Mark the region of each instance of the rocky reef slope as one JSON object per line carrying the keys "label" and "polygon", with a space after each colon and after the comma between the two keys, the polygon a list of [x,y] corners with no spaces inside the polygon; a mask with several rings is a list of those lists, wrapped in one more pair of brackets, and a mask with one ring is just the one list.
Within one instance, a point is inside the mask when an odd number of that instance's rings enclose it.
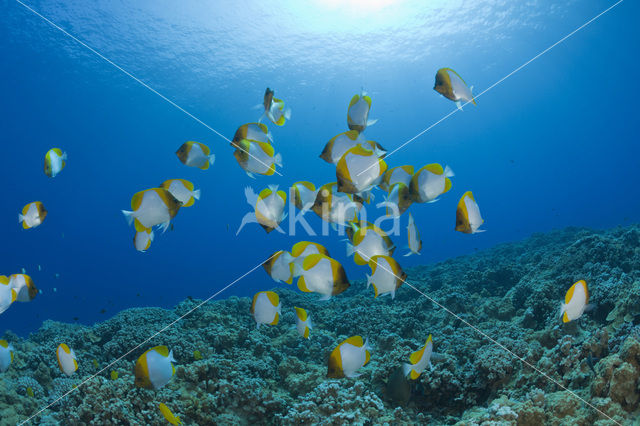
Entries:
{"label": "rocky reef slope", "polygon": [[[198,304],[198,300],[185,300],[173,310],[142,308],[123,311],[108,321],[89,327],[48,321],[26,341],[8,332],[3,336],[15,346],[15,360],[7,372],[0,375],[0,417],[4,425],[19,422],[87,379],[84,384],[33,419],[36,424],[106,425],[135,424],[166,424],[156,406],[164,401],[185,424],[380,424],[387,423],[556,425],[631,424],[640,417],[640,226],[601,231],[570,229],[539,235],[473,255],[408,270],[408,282],[430,297],[423,296],[407,285],[400,288],[394,301],[387,297],[375,299],[363,282],[353,282],[349,291],[324,303],[285,284],[274,289],[281,297],[282,315],[279,325],[257,329],[249,312],[251,299],[237,297],[208,303],[103,372],[98,371]],[[143,351],[154,345],[169,345],[177,359],[176,374],[169,384],[157,392],[133,387],[133,363]],[[371,360],[357,379],[326,379],[326,362],[332,349],[350,335],[368,336],[373,346]],[[559,319],[559,306],[567,289],[580,278],[588,282],[595,309],[576,321],[564,325]],[[432,369],[410,384],[397,370],[419,346],[432,334],[435,352]],[[53,348],[64,341],[78,354],[79,370],[71,379],[63,376],[58,369]],[[314,324],[310,340],[304,340],[296,333],[293,305],[308,309]],[[429,297],[456,314],[459,319],[433,303]],[[265,273],[265,286],[274,287]],[[114,381],[110,371],[119,373]],[[203,358],[193,356],[197,349]]]}

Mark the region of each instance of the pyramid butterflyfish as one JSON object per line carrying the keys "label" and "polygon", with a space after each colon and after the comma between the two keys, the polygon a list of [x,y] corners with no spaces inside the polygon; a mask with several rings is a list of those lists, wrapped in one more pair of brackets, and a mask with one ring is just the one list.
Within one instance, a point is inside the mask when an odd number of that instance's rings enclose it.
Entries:
{"label": "pyramid butterflyfish", "polygon": [[364,341],[361,336],[352,336],[342,342],[331,352],[328,363],[328,367],[327,378],[358,377],[360,374],[356,372],[370,361],[370,346],[368,340]]}

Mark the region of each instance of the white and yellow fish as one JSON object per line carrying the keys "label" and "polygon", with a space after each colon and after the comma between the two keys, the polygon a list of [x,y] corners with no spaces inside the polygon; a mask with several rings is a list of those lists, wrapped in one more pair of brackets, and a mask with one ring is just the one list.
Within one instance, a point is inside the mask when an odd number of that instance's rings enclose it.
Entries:
{"label": "white and yellow fish", "polygon": [[383,159],[379,158],[374,151],[366,149],[360,146],[357,146],[347,151],[339,160],[336,167],[336,173],[339,192],[354,194],[360,194],[368,191],[381,182],[383,174],[387,171],[387,166]]}
{"label": "white and yellow fish", "polygon": [[234,152],[234,156],[239,165],[243,168],[249,177],[254,178],[254,174],[257,174],[269,176],[275,173],[277,167],[282,167],[282,158],[280,153],[276,154],[272,145],[266,142],[262,142],[246,139],[242,139],[235,144],[236,149]]}
{"label": "white and yellow fish", "polygon": [[409,188],[412,177],[414,173],[414,168],[410,165],[404,165],[391,168],[386,171],[379,185],[380,189],[388,192],[391,187],[396,183],[400,182],[403,183]]}
{"label": "white and yellow fish", "polygon": [[44,173],[49,177],[54,177],[61,172],[61,171],[66,165],[67,156],[66,152],[62,152],[60,148],[53,148],[46,152],[44,163]]}
{"label": "white and yellow fish", "polygon": [[21,214],[19,214],[19,223],[22,223],[23,228],[26,229],[34,228],[40,225],[44,220],[48,212],[40,201],[35,201],[24,206],[22,210]]}
{"label": "white and yellow fish", "polygon": [[384,202],[377,204],[377,207],[386,207],[386,216],[398,217],[404,213],[409,208],[413,202],[412,194],[409,187],[402,182],[396,182],[390,188]]}
{"label": "white and yellow fish", "polygon": [[17,295],[16,301],[21,302],[29,302],[35,298],[38,293],[38,290],[35,285],[32,279],[29,275],[23,274],[12,274],[9,278],[9,287],[15,290]]}
{"label": "white and yellow fish", "polygon": [[429,203],[437,201],[440,195],[450,190],[452,186],[450,178],[454,176],[453,171],[447,166],[443,169],[440,164],[434,163],[423,167],[414,174],[411,180],[410,187],[412,198],[415,202],[422,203],[428,202]]}
{"label": "white and yellow fish", "polygon": [[195,201],[200,199],[200,189],[195,190],[192,182],[182,179],[170,179],[162,183],[160,187],[169,191],[173,197],[182,203],[182,207],[189,207],[193,205]]}
{"label": "white and yellow fish", "polygon": [[292,200],[295,206],[300,210],[306,209],[310,209],[313,205],[315,201],[317,193],[315,186],[313,183],[306,181],[301,181],[294,183],[291,187]]}
{"label": "white and yellow fish", "polygon": [[294,307],[296,312],[296,326],[297,330],[301,337],[309,339],[310,335],[310,331],[313,327],[311,320],[306,310],[302,308]]}
{"label": "white and yellow fish", "polygon": [[320,300],[326,300],[345,291],[350,285],[343,267],[338,261],[322,254],[312,254],[305,257],[302,267],[302,271],[297,283],[298,288],[304,292],[315,292],[322,296]]}
{"label": "white and yellow fish", "polygon": [[255,141],[269,143],[273,141],[272,136],[267,127],[265,123],[249,123],[239,126],[230,145],[237,149],[236,143],[244,139],[253,140]]}
{"label": "white and yellow fish", "polygon": [[256,322],[256,327],[258,328],[263,324],[274,325],[278,324],[281,311],[281,304],[279,300],[279,296],[274,291],[262,291],[255,294],[253,298],[251,309],[250,311]]}
{"label": "white and yellow fish", "polygon": [[348,106],[347,117],[348,126],[350,130],[355,130],[362,133],[367,127],[376,123],[378,119],[369,119],[369,114],[372,103],[371,98],[363,91],[360,95],[357,94],[353,96]]}
{"label": "white and yellow fish", "polygon": [[208,146],[199,142],[188,141],[183,144],[180,147],[176,152],[176,154],[181,162],[187,166],[199,168],[206,171],[215,161],[215,155],[210,150]]}
{"label": "white and yellow fish", "polygon": [[334,228],[338,225],[346,225],[351,221],[357,219],[357,213],[362,207],[362,202],[358,201],[350,194],[346,194],[337,192],[337,183],[333,182],[324,185],[319,188],[312,210],[324,221],[332,224]]}
{"label": "white and yellow fish", "polygon": [[432,368],[431,361],[430,361],[433,349],[432,337],[430,333],[424,346],[419,350],[411,354],[410,359],[410,363],[403,364],[403,371],[405,376],[410,376],[411,380],[416,380],[427,367]]}
{"label": "white and yellow fish", "polygon": [[454,101],[458,109],[462,111],[462,102],[468,103],[470,102],[476,105],[475,99],[472,94],[473,86],[469,87],[467,85],[457,72],[449,68],[441,68],[436,73],[434,89],[439,93],[448,99]]}
{"label": "white and yellow fish", "polygon": [[380,255],[372,257],[368,262],[371,269],[371,275],[367,275],[367,289],[371,284],[374,289],[374,298],[389,293],[394,300],[396,290],[400,287],[405,280],[407,276],[395,259],[389,256]]}
{"label": "white and yellow fish", "polygon": [[0,340],[0,372],[4,373],[7,371],[14,358],[14,347],[5,340]]}
{"label": "white and yellow fish", "polygon": [[374,151],[378,157],[382,157],[386,154],[386,150],[379,144],[373,141],[367,141],[364,136],[364,135],[355,130],[351,130],[339,134],[333,137],[325,146],[319,157],[331,164],[337,164],[340,159],[348,150],[357,146],[361,146],[362,148]]}
{"label": "white and yellow fish", "polygon": [[301,241],[293,245],[291,252],[293,260],[293,276],[296,277],[300,276],[302,272],[302,266],[305,259],[308,255],[315,254],[322,254],[326,256],[330,256],[328,250],[322,245],[318,243],[307,241]]}
{"label": "white and yellow fish", "polygon": [[150,248],[151,243],[154,239],[154,234],[152,230],[148,229],[141,231],[137,231],[133,239],[134,246],[139,252],[144,252]]}
{"label": "white and yellow fish", "polygon": [[175,368],[172,363],[176,361],[173,357],[173,352],[168,350],[167,346],[156,346],[143,353],[138,359],[135,366],[135,386],[150,389],[157,389],[161,388],[169,382],[171,378],[175,373]]}
{"label": "white and yellow fish", "polygon": [[267,261],[263,263],[263,267],[275,282],[284,282],[291,285],[293,278],[293,271],[294,267],[292,254],[287,251],[281,250],[272,255]]}
{"label": "white and yellow fish", "polygon": [[419,256],[422,248],[422,241],[418,230],[413,218],[411,214],[409,214],[409,220],[407,228],[408,244],[409,252],[403,256],[409,256],[413,254],[418,254]]}
{"label": "white and yellow fish", "polygon": [[327,378],[358,377],[360,374],[356,372],[370,361],[370,346],[368,340],[364,341],[361,336],[352,336],[340,343],[332,352],[329,356]]}
{"label": "white and yellow fish", "polygon": [[274,97],[274,91],[268,88],[267,88],[265,92],[263,101],[264,111],[264,115],[273,123],[279,126],[285,125],[286,120],[289,120],[291,116],[291,108],[285,108],[284,101]]}
{"label": "white and yellow fish", "polygon": [[595,306],[589,304],[589,293],[586,282],[583,280],[579,280],[570,287],[565,296],[565,303],[561,305],[560,315],[564,323],[575,320],[581,317],[583,313],[592,310]]}
{"label": "white and yellow fish", "polygon": [[67,346],[67,345],[63,343],[58,346],[56,351],[58,364],[60,369],[65,375],[70,376],[74,374],[78,368],[78,365],[74,351]]}
{"label": "white and yellow fish", "polygon": [[350,243],[347,243],[347,256],[354,255],[354,262],[359,265],[367,265],[371,258],[378,255],[382,255],[391,256],[395,249],[394,244],[386,233],[381,229],[375,225],[369,224],[362,226],[355,222],[351,222],[350,225],[353,231],[350,237]]}
{"label": "white and yellow fish", "polygon": [[461,198],[458,204],[456,212],[456,223],[455,230],[464,233],[471,234],[486,231],[478,229],[484,222],[480,214],[479,208],[475,200],[471,191],[467,191]]}
{"label": "white and yellow fish", "polygon": [[17,298],[17,294],[16,290],[9,285],[10,279],[6,276],[2,275],[0,278],[0,314],[6,311],[10,306]]}
{"label": "white and yellow fish", "polygon": [[150,230],[153,226],[160,225],[164,232],[168,227],[171,221],[176,215],[182,203],[175,198],[170,192],[163,188],[153,188],[138,192],[132,197],[131,204],[132,211],[121,210],[129,224],[134,223],[136,231]]}
{"label": "white and yellow fish", "polygon": [[245,194],[247,202],[254,207],[254,211],[245,214],[236,234],[237,235],[247,223],[259,223],[268,234],[275,229],[282,233],[285,232],[280,229],[279,224],[285,219],[287,215],[284,211],[286,203],[286,193],[283,191],[278,191],[278,185],[271,185],[267,188],[262,190],[259,194],[255,194],[250,187],[245,188]]}
{"label": "white and yellow fish", "polygon": [[182,425],[182,423],[179,417],[175,416],[171,411],[164,403],[160,403],[159,405],[159,409],[164,418],[172,425]]}

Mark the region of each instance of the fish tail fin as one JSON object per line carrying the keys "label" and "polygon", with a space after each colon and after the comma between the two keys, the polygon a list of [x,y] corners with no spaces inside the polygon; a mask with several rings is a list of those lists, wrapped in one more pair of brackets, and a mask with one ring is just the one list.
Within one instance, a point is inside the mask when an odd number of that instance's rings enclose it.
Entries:
{"label": "fish tail fin", "polygon": [[291,108],[286,108],[284,111],[284,116],[286,121],[290,120],[291,116]]}
{"label": "fish tail fin", "polygon": [[564,304],[561,304],[560,312],[559,316],[562,318],[566,310],[566,304],[562,303]]}
{"label": "fish tail fin", "polygon": [[192,195],[194,199],[199,200],[201,195],[201,190],[199,189],[192,191]]}
{"label": "fish tail fin", "polygon": [[413,368],[411,364],[405,363],[403,365],[403,373],[405,377],[409,375],[411,373],[412,369]]}
{"label": "fish tail fin", "polygon": [[274,157],[274,162],[277,166],[282,167],[282,155],[279,153],[277,153]]}
{"label": "fish tail fin", "polygon": [[309,329],[313,329],[313,325],[312,321],[310,317],[308,317],[307,322],[307,326]]}
{"label": "fish tail fin", "polygon": [[63,152],[61,158],[62,161],[66,161],[68,157],[67,158],[67,153],[65,152]]}
{"label": "fish tail fin", "polygon": [[351,243],[347,243],[346,246],[346,254],[348,257],[353,255],[355,252],[355,248]]}
{"label": "fish tail fin", "polygon": [[149,237],[150,241],[154,242],[153,241],[155,237],[155,235],[152,229],[149,234]]}
{"label": "fish tail fin", "polygon": [[413,254],[415,254],[410,250],[409,252],[403,255],[404,257],[411,256]]}
{"label": "fish tail fin", "polygon": [[132,211],[121,210],[126,219],[129,226],[132,225],[134,218],[134,212]]}
{"label": "fish tail fin", "polygon": [[459,109],[457,110],[463,111],[462,105],[460,101],[456,101],[455,103],[457,108]]}
{"label": "fish tail fin", "polygon": [[366,350],[371,350],[374,348],[370,345],[369,341],[368,336],[365,340],[363,348]]}
{"label": "fish tail fin", "polygon": [[215,153],[214,155],[213,153],[208,156],[208,161],[209,165],[213,165],[215,161]]}
{"label": "fish tail fin", "polygon": [[445,167],[444,173],[445,177],[454,177],[455,175],[455,174],[451,168],[447,165]]}
{"label": "fish tail fin", "polygon": [[159,229],[162,229],[162,233],[165,233],[167,229],[168,229],[170,225],[170,221],[169,221],[159,224]]}
{"label": "fish tail fin", "polygon": [[25,219],[24,215],[20,214],[18,215],[19,219],[19,223],[23,223]]}

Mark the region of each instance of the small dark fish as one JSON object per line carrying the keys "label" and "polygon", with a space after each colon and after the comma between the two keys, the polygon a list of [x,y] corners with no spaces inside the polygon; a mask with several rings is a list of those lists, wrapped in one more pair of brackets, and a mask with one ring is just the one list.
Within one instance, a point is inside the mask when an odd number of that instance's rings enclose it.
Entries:
{"label": "small dark fish", "polygon": [[137,292],[136,297],[140,297],[140,293],[138,293]]}
{"label": "small dark fish", "polygon": [[105,314],[106,313],[106,309],[101,309],[100,312],[101,314]]}
{"label": "small dark fish", "polygon": [[77,321],[80,319],[77,317],[73,317],[73,321]]}
{"label": "small dark fish", "polygon": [[592,356],[592,355],[590,352],[589,354],[586,361],[587,361],[587,364],[593,372],[594,374],[598,374],[597,373],[594,367],[600,359],[600,358]]}
{"label": "small dark fish", "polygon": [[402,366],[393,371],[390,376],[386,385],[385,391],[387,399],[401,405],[406,405],[411,397],[412,389],[412,384],[405,375]]}

